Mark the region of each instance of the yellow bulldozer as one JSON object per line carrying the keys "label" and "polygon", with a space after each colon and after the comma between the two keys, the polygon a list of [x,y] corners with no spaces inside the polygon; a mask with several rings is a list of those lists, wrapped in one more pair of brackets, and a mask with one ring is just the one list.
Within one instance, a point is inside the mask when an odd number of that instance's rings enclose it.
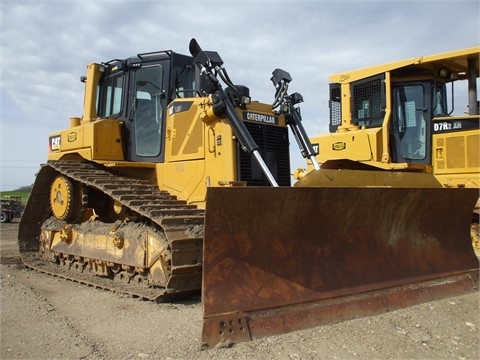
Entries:
{"label": "yellow bulldozer", "polygon": [[[400,186],[431,186],[480,188],[480,121],[477,83],[479,79],[479,66],[480,46],[455,51],[410,59],[333,75],[330,78],[330,133],[310,138],[317,152],[317,159],[324,169],[343,170],[332,177],[331,172],[318,172],[307,181],[314,184],[350,186],[354,184]],[[471,229],[472,243],[476,252],[480,255],[479,221],[480,199],[474,209]],[[388,173],[349,171],[358,169],[371,170],[388,170]],[[297,169],[297,178],[303,177],[304,169]],[[463,100],[460,110],[454,106]],[[459,93],[465,97],[456,101]]]}
{"label": "yellow bulldozer", "polygon": [[[85,85],[84,112],[82,118],[71,118],[69,128],[50,134],[48,161],[39,171],[20,223],[19,246],[23,262],[27,267],[90,285],[156,301],[171,301],[202,291],[203,319],[202,342],[211,346],[223,341],[240,341],[397,308],[475,290],[478,285],[478,261],[470,245],[469,228],[470,218],[478,193],[477,189],[436,186],[435,182],[408,178],[411,186],[403,186],[402,177],[389,184],[323,184],[315,179],[319,173],[338,171],[320,168],[315,151],[302,125],[299,103],[303,100],[301,94],[288,94],[288,84],[293,80],[288,72],[276,68],[271,77],[275,90],[273,105],[252,101],[248,87],[232,83],[218,52],[202,50],[192,38],[189,56],[167,51],[138,54],[130,58],[88,65],[86,76],[81,78]],[[292,132],[301,152],[313,169],[291,187],[288,127]]]}

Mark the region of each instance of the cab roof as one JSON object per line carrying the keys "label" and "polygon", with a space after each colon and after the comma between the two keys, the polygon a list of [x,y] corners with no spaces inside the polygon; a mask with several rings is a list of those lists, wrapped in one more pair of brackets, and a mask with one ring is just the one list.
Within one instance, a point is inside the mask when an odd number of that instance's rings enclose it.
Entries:
{"label": "cab roof", "polygon": [[373,66],[331,75],[329,78],[330,82],[337,83],[348,83],[366,78],[383,73],[388,72],[401,71],[403,75],[413,75],[426,72],[433,73],[438,73],[442,70],[446,70],[452,74],[456,74],[451,80],[466,78],[467,74],[469,59],[477,59],[476,64],[476,74],[479,75],[479,66],[480,46],[473,47],[434,55],[424,56]]}

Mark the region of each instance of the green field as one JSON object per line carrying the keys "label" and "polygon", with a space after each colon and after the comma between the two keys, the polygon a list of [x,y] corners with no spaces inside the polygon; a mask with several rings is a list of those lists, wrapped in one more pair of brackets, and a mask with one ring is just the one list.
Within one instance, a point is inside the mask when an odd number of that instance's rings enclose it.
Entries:
{"label": "green field", "polygon": [[30,194],[29,192],[20,190],[14,190],[12,191],[1,191],[0,193],[0,197],[1,199],[5,199],[9,197],[9,196],[14,197],[20,196],[21,198],[22,204],[24,204],[25,205]]}

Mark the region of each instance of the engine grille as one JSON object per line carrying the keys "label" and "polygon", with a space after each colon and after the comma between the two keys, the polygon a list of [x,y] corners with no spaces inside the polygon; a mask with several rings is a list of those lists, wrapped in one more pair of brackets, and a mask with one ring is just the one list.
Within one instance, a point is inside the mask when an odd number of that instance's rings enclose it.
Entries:
{"label": "engine grille", "polygon": [[[288,128],[284,127],[274,126],[245,122],[246,127],[259,147],[259,151],[261,155],[277,182],[281,186],[290,186],[290,168],[289,147]],[[238,176],[240,181],[246,181],[248,186],[270,186],[268,180],[264,175],[260,167],[250,154],[243,152],[238,144]]]}

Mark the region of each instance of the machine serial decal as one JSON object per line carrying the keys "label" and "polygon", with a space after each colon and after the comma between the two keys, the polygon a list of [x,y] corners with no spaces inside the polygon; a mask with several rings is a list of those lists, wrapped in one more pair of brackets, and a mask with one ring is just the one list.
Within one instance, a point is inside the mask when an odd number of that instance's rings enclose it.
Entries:
{"label": "machine serial decal", "polygon": [[60,150],[61,140],[61,136],[59,135],[55,135],[57,136],[50,136],[49,139],[49,147],[51,151],[55,151]]}
{"label": "machine serial decal", "polygon": [[168,110],[168,114],[171,115],[190,110],[191,107],[193,103],[193,101],[180,101],[176,102],[173,102],[169,105]]}
{"label": "machine serial decal", "polygon": [[346,143],[344,142],[337,142],[332,144],[332,150],[336,151],[340,151],[345,149],[346,147]]}
{"label": "machine serial decal", "polygon": [[447,130],[461,129],[462,127],[460,122],[441,122],[437,123],[434,123],[434,132],[449,131]]}
{"label": "machine serial decal", "polygon": [[434,121],[433,126],[433,132],[436,133],[454,132],[469,129],[478,129],[480,124],[478,119],[464,119],[462,120],[456,120]]}
{"label": "machine serial decal", "polygon": [[273,125],[278,125],[279,122],[278,117],[275,116],[258,113],[248,112],[243,112],[243,120],[256,122],[260,122]]}

